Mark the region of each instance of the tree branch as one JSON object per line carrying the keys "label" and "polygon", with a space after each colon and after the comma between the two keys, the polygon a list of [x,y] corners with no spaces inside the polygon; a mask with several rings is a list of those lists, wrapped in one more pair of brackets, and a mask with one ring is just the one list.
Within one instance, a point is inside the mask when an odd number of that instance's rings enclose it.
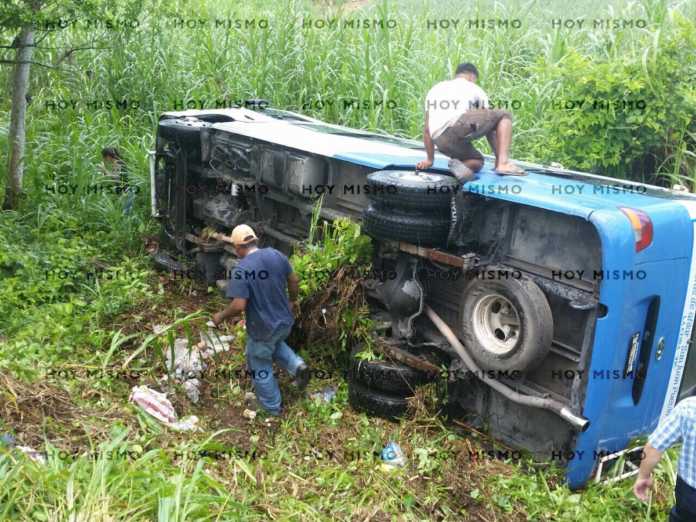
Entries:
{"label": "tree branch", "polygon": [[8,60],[0,59],[0,64],[8,64],[12,65],[23,64],[31,64],[48,68],[55,68],[54,66],[33,61],[24,61]]}
{"label": "tree branch", "polygon": [[[93,49],[106,50],[112,49],[112,47],[97,47],[93,46],[73,47],[68,46],[48,47],[42,47],[34,44],[24,47],[33,47],[37,49],[44,50],[53,50],[68,49],[67,52],[72,53],[77,51]],[[19,46],[9,45],[0,45],[0,49],[17,49]]]}

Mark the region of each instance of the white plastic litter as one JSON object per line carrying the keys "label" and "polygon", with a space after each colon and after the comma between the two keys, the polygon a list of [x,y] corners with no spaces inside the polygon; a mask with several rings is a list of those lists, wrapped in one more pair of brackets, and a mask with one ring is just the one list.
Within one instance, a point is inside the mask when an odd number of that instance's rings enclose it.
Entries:
{"label": "white plastic litter", "polygon": [[[208,322],[208,331],[200,334],[201,340],[197,345],[189,346],[188,338],[176,338],[173,350],[166,351],[167,366],[174,380],[183,384],[187,396],[192,403],[198,403],[200,396],[200,377],[207,366],[204,360],[218,353],[229,350],[230,343],[235,337],[231,335],[220,336],[212,323]],[[161,325],[154,325],[154,332],[161,331]]]}
{"label": "white plastic litter", "polygon": [[16,446],[16,449],[21,451],[23,453],[30,459],[35,462],[42,464],[46,464],[46,458],[43,454],[36,450],[30,447],[26,446]]}
{"label": "white plastic litter", "polygon": [[205,366],[201,358],[200,350],[195,346],[189,347],[187,338],[177,338],[174,344],[173,355],[174,359],[172,362],[172,350],[166,350],[167,367],[173,372],[176,377],[183,380],[200,376]]}
{"label": "white plastic litter", "polygon": [[388,469],[388,468],[403,467],[406,463],[406,458],[399,444],[393,441],[389,441],[382,450],[381,454],[381,458],[383,462],[382,466]]}
{"label": "white plastic litter", "polygon": [[337,390],[335,386],[328,386],[316,392],[310,394],[310,398],[311,398],[320,402],[326,402],[326,403],[330,402],[335,398]]}
{"label": "white plastic litter", "polygon": [[199,379],[190,379],[185,381],[183,386],[187,396],[192,403],[197,404],[200,398],[200,390],[199,392],[200,383]]}
{"label": "white plastic litter", "polygon": [[158,392],[146,386],[133,386],[129,400],[137,405],[147,413],[169,427],[177,431],[189,431],[197,429],[198,418],[195,416],[190,416],[183,419],[179,420],[175,410],[171,402],[167,399],[166,394]]}
{"label": "white plastic litter", "polygon": [[213,323],[209,321],[207,324],[208,328],[208,332],[201,332],[200,336],[201,340],[200,346],[202,345],[204,349],[201,354],[205,358],[206,358],[221,352],[225,352],[229,350],[230,344],[234,337],[233,335],[220,335]]}
{"label": "white plastic litter", "polygon": [[166,328],[166,325],[162,324],[154,324],[152,328],[154,333],[158,335],[162,333]]}

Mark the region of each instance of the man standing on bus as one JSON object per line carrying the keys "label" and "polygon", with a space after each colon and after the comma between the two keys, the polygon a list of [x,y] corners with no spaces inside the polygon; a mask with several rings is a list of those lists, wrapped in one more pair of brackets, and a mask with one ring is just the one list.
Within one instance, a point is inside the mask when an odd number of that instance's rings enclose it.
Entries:
{"label": "man standing on bus", "polygon": [[657,428],[650,436],[644,448],[643,458],[640,467],[638,476],[633,489],[636,496],[643,501],[647,501],[653,482],[651,476],[664,451],[678,442],[682,441],[682,450],[679,458],[675,492],[676,502],[670,514],[669,522],[691,522],[696,521],[696,396],[681,400],[666,418],[659,424]]}
{"label": "man standing on bus", "polygon": [[482,155],[470,142],[485,135],[495,156],[495,171],[501,175],[524,175],[524,171],[509,161],[509,153],[512,137],[512,117],[508,111],[491,109],[487,93],[476,84],[479,75],[476,67],[470,63],[462,63],[457,67],[454,79],[440,82],[431,88],[426,97],[425,106],[425,118],[423,136],[427,159],[419,162],[415,168],[422,170],[430,168],[434,160],[434,147],[450,158],[449,167],[452,173],[462,182],[470,181],[485,163]]}

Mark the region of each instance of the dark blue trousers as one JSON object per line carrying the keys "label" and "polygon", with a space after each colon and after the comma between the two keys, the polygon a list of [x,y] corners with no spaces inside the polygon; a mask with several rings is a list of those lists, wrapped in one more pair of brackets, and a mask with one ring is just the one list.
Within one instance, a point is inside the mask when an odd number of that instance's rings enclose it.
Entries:
{"label": "dark blue trousers", "polygon": [[670,511],[669,522],[696,522],[696,489],[690,486],[677,475],[675,491],[676,503],[671,512]]}

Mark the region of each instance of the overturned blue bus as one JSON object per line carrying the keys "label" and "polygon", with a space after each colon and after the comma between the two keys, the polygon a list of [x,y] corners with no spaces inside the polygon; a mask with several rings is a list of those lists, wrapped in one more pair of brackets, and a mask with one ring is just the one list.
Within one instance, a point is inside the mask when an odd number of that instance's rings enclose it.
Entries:
{"label": "overturned blue bus", "polygon": [[[517,178],[497,176],[487,163],[475,179],[460,188],[447,171],[447,158],[438,154],[428,172],[414,171],[425,152],[419,142],[332,125],[297,114],[273,109],[234,108],[163,113],[160,118],[155,147],[150,156],[152,212],[161,222],[162,240],[156,261],[175,270],[187,259],[211,283],[221,279],[236,262],[233,250],[222,242],[206,239],[201,231],[208,226],[226,232],[243,221],[260,232],[264,243],[288,251],[308,234],[313,207],[322,197],[321,217],[328,220],[344,217],[360,221],[375,245],[374,273],[391,275],[366,282],[376,310],[391,326],[383,333],[415,356],[424,350],[442,352],[448,365],[449,396],[470,422],[508,444],[565,466],[569,487],[580,488],[596,470],[601,458],[624,450],[633,438],[648,434],[679,399],[696,393],[696,356],[690,348],[694,335],[694,285],[696,197],[687,193],[561,169],[521,163],[529,175]],[[389,393],[374,383],[371,397],[389,401]]]}

